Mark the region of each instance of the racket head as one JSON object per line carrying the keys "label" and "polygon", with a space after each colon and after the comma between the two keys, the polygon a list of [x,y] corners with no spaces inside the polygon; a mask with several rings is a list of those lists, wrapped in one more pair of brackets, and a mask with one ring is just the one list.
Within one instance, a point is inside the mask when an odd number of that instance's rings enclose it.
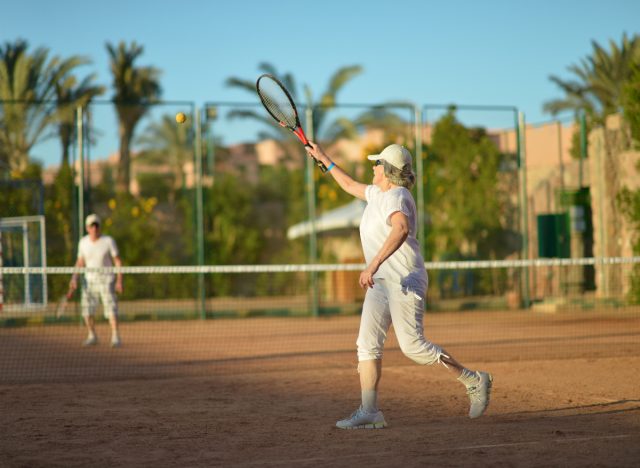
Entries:
{"label": "racket head", "polygon": [[[290,94],[284,85],[274,76],[270,74],[263,74],[258,79],[256,83],[256,89],[259,97],[263,105],[267,111],[281,126],[289,128],[292,131],[299,137],[301,136],[297,132],[299,128],[301,133],[301,126],[296,106]],[[306,140],[302,132],[302,139]]]}
{"label": "racket head", "polygon": [[[270,74],[263,74],[256,80],[256,87],[257,93],[263,105],[269,114],[277,121],[280,126],[285,127],[292,131],[305,146],[310,146],[309,141],[304,132],[301,126],[295,102],[286,88],[276,77]],[[324,172],[327,170],[323,163],[315,161],[319,168]]]}
{"label": "racket head", "polygon": [[69,294],[65,294],[59,299],[57,304],[56,307],[55,314],[56,318],[59,318],[65,315],[68,302],[69,298]]}
{"label": "racket head", "polygon": [[56,306],[55,314],[57,319],[64,316],[67,310],[68,302],[73,296],[73,290],[70,289],[67,293],[60,297]]}

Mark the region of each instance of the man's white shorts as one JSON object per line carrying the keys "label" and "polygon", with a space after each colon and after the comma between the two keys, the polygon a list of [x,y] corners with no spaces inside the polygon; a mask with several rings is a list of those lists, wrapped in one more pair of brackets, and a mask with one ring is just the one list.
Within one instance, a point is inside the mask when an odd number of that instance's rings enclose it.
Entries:
{"label": "man's white shorts", "polygon": [[109,279],[107,280],[102,280],[84,281],[81,298],[82,315],[85,317],[94,316],[96,309],[101,301],[103,307],[104,317],[108,319],[112,317],[117,317],[118,312],[117,305],[117,297],[115,291],[115,280]]}

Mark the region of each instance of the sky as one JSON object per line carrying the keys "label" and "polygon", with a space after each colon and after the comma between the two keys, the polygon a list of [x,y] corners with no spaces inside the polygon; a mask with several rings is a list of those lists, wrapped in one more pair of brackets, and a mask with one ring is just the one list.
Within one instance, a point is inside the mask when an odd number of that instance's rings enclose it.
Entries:
{"label": "sky", "polygon": [[[526,2],[514,0],[460,0],[456,1],[408,0],[381,1],[369,0],[278,1],[236,0],[139,0],[77,1],[23,0],[4,3],[0,17],[0,39],[3,43],[25,38],[31,47],[45,47],[61,58],[79,54],[92,59],[92,64],[77,69],[80,76],[97,73],[97,82],[109,87],[111,81],[105,44],[136,41],[144,46],[144,54],[136,64],[154,66],[162,70],[161,81],[164,100],[191,101],[200,106],[207,102],[231,101],[250,102],[256,98],[224,84],[230,76],[253,80],[260,74],[259,63],[268,62],[280,72],[290,72],[317,95],[324,91],[332,74],[342,66],[361,65],[364,71],[345,86],[338,97],[340,103],[377,103],[400,100],[419,104],[501,105],[518,107],[529,122],[541,122],[552,118],[541,110],[545,102],[563,95],[548,76],[572,77],[567,68],[592,53],[592,40],[606,46],[612,40],[619,44],[624,33],[630,36],[640,33],[640,0],[539,0]],[[56,162],[44,156],[45,164]]]}

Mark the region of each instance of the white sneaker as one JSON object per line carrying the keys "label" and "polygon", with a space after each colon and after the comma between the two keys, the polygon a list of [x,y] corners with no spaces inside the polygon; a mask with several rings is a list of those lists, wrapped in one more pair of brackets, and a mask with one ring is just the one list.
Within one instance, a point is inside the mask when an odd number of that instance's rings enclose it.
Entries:
{"label": "white sneaker", "polygon": [[97,344],[98,342],[96,335],[88,337],[83,343],[83,346],[93,346]]}
{"label": "white sneaker", "polygon": [[485,411],[489,404],[491,388],[493,379],[491,374],[484,372],[477,372],[479,380],[476,384],[467,387],[467,392],[469,396],[471,405],[470,406],[469,417],[473,419],[482,415]]}
{"label": "white sneaker", "polygon": [[381,429],[387,426],[387,424],[381,411],[370,413],[365,412],[361,406],[348,418],[337,422],[336,427],[343,429]]}
{"label": "white sneaker", "polygon": [[121,340],[120,340],[119,336],[113,336],[111,342],[111,347],[114,348],[118,348],[122,346]]}

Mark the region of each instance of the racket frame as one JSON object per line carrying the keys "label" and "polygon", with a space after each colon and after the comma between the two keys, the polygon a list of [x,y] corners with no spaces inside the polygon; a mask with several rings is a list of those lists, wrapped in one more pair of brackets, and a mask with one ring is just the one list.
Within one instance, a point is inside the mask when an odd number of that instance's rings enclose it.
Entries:
{"label": "racket frame", "polygon": [[62,296],[58,301],[56,305],[56,309],[55,313],[57,319],[65,315],[68,305],[69,300],[73,297],[73,291],[70,290]]}
{"label": "racket frame", "polygon": [[[304,132],[301,125],[296,105],[292,97],[284,85],[274,76],[270,74],[263,74],[256,80],[256,90],[261,102],[267,111],[281,127],[287,128],[294,133],[303,144],[305,147],[311,147],[309,141]],[[273,114],[267,105],[260,91],[260,82],[264,77],[272,80],[281,88],[289,102],[293,110],[296,124],[296,126],[292,127],[285,122],[281,121],[277,116]],[[314,160],[323,173],[327,171],[326,166],[320,161],[314,159]]]}

